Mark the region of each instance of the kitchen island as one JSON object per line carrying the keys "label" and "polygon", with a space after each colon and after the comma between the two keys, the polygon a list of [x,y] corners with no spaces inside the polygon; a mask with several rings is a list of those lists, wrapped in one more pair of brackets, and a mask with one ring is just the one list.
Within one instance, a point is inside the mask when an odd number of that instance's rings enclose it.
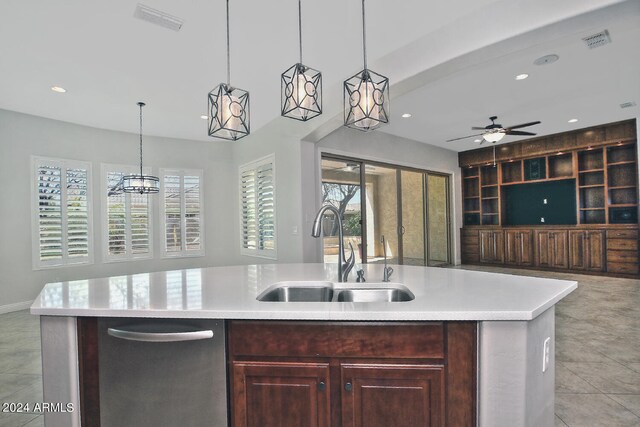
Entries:
{"label": "kitchen island", "polygon": [[[267,345],[257,349],[239,334],[259,330],[269,340],[277,340],[278,330],[290,331],[279,339],[286,340],[309,332],[329,334],[336,339],[324,339],[336,354],[321,354],[325,349],[312,348],[311,341],[298,345],[295,363],[316,364],[343,363],[342,372],[365,372],[352,363],[358,356],[350,342],[341,341],[340,334],[347,328],[364,327],[358,349],[376,348],[378,342],[366,343],[371,331],[381,331],[390,341],[382,343],[391,351],[389,355],[375,352],[362,354],[379,372],[381,356],[395,362],[401,359],[422,366],[441,366],[441,393],[434,394],[442,404],[441,425],[456,416],[445,403],[453,386],[449,383],[456,360],[449,352],[448,341],[466,336],[460,347],[473,356],[473,381],[466,386],[474,388],[474,408],[463,417],[470,426],[476,417],[480,426],[552,426],[554,421],[554,305],[577,287],[576,282],[444,268],[397,266],[391,281],[407,289],[414,298],[409,302],[266,302],[255,299],[273,284],[307,281],[337,282],[337,267],[329,264],[275,264],[208,268],[149,273],[47,284],[31,307],[32,314],[41,315],[44,401],[71,403],[78,409],[73,412],[45,414],[46,426],[90,425],[91,417],[99,417],[100,404],[105,405],[105,397],[100,395],[97,373],[100,358],[105,352],[118,353],[99,346],[108,341],[97,332],[102,325],[110,326],[137,322],[212,322],[220,326],[218,335],[229,333],[229,364],[236,364],[242,375],[256,366],[245,366],[248,359],[261,363],[280,363]],[[364,265],[366,283],[334,284],[338,286],[384,286],[382,265]],[[400,331],[413,329],[417,337],[440,337],[438,342],[425,338],[424,346],[405,344],[417,351],[398,352]],[[317,386],[332,406],[340,375],[329,371],[333,383],[318,380]],[[235,408],[239,396],[244,396],[230,380],[231,413],[242,414],[244,410]],[[337,410],[329,408],[326,419],[335,419]],[[342,390],[351,391],[352,383],[348,381]],[[345,341],[354,334],[343,333]],[[109,380],[102,372],[99,379]],[[216,425],[226,425],[226,418]]]}

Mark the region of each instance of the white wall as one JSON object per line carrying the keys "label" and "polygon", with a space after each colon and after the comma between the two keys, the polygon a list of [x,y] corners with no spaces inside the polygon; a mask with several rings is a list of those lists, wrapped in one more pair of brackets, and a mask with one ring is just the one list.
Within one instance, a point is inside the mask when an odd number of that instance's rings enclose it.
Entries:
{"label": "white wall", "polygon": [[[228,142],[201,142],[144,136],[144,165],[153,167],[153,173],[157,174],[159,168],[196,168],[204,170],[206,255],[202,257],[175,259],[160,259],[160,235],[158,210],[156,205],[154,221],[154,258],[150,260],[109,263],[103,263],[101,222],[100,175],[100,163],[133,164],[138,163],[138,135],[97,129],[8,111],[0,109],[0,220],[3,241],[0,245],[0,312],[26,308],[47,282],[65,280],[214,265],[228,265],[235,261],[228,246],[234,241],[229,224],[235,221],[234,210],[229,208],[229,200],[236,196],[235,176],[232,172],[232,149]],[[31,155],[90,161],[92,165],[93,183],[94,264],[89,265],[47,269],[33,271],[31,255]]]}
{"label": "white wall", "polygon": [[[456,264],[460,263],[459,229],[462,222],[460,170],[458,166],[458,156],[457,152],[429,145],[377,131],[364,133],[356,130],[340,127],[316,143],[316,150],[311,150],[308,145],[303,147],[301,155],[302,159],[301,178],[305,189],[315,189],[315,194],[305,194],[305,202],[303,208],[304,230],[310,229],[321,199],[320,192],[320,158],[323,153],[333,153],[363,159],[383,162],[449,174],[452,175],[450,186],[452,233],[451,239],[453,258]],[[306,261],[320,261],[320,242],[314,242],[305,232],[303,246]],[[311,204],[312,196],[316,204]]]}
{"label": "white wall", "polygon": [[[240,255],[239,198],[238,166],[272,153],[276,155],[276,194],[278,258],[276,262],[316,262],[320,259],[319,242],[310,236],[311,225],[320,201],[320,156],[323,151],[454,174],[452,187],[455,224],[460,224],[460,187],[457,153],[379,132],[363,133],[341,127],[316,143],[300,140],[310,129],[311,125],[280,118],[247,137],[235,142],[217,141],[203,142],[144,136],[144,164],[153,168],[156,175],[159,168],[195,168],[205,170],[205,212],[206,256],[177,259],[161,259],[160,247],[159,211],[156,205],[154,221],[154,258],[149,260],[103,263],[100,186],[100,163],[136,164],[138,157],[138,135],[97,129],[4,110],[0,110],[0,183],[0,213],[3,241],[0,247],[0,312],[26,308],[47,282],[205,266],[270,263],[274,260]],[[30,169],[31,155],[88,161],[92,163],[93,183],[94,263],[89,265],[33,270],[31,255],[31,185]],[[454,225],[452,242],[455,246],[455,259],[459,261],[458,226]]]}

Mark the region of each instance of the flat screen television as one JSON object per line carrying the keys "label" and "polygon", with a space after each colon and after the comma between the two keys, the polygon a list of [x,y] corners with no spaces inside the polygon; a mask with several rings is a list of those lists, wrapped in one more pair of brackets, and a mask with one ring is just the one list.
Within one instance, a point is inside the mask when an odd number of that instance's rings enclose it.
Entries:
{"label": "flat screen television", "polygon": [[567,179],[536,183],[529,183],[503,186],[503,196],[505,212],[503,224],[508,225],[561,225],[577,223],[576,210],[576,192],[575,179]]}

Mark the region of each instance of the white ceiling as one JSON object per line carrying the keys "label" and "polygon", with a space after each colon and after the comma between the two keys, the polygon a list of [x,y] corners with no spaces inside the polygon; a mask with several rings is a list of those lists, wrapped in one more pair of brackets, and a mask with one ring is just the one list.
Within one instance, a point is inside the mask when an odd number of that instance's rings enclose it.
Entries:
{"label": "white ceiling", "polygon": [[[470,134],[469,127],[487,125],[489,115],[498,115],[503,126],[541,119],[542,124],[529,129],[541,135],[638,116],[638,106],[621,111],[619,103],[640,100],[640,3],[636,0],[521,0],[451,0],[444,2],[367,0],[367,35],[370,68],[391,78],[392,122],[381,131],[459,151],[475,147],[473,139],[445,144],[444,140]],[[106,129],[137,132],[137,100],[145,101],[145,134],[207,141],[205,115],[207,91],[226,79],[224,0],[194,1],[145,0],[141,3],[185,20],[179,33],[132,18],[137,1],[88,1],[3,0],[0,4],[0,77],[0,108]],[[231,84],[251,92],[251,123],[253,135],[267,124],[279,126],[285,131],[326,134],[339,125],[342,112],[342,81],[362,68],[360,1],[354,0],[303,1],[304,63],[323,71],[324,115],[304,124],[279,117],[280,73],[297,61],[297,2],[293,0],[231,0]],[[607,28],[614,43],[594,50],[587,50],[580,38]],[[542,67],[532,66],[533,59],[549,53],[560,55],[558,63]],[[54,84],[68,89],[66,94],[56,94],[49,89]],[[517,83],[512,77],[525,71],[531,76]],[[414,114],[409,120],[399,118],[404,111]],[[574,125],[566,123],[573,116],[581,120]]]}

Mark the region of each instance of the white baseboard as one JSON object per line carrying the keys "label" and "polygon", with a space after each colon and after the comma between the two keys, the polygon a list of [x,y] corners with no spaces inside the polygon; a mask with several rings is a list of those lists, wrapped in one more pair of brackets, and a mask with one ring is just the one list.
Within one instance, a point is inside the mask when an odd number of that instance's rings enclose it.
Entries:
{"label": "white baseboard", "polygon": [[3,314],[22,310],[29,309],[33,302],[34,301],[25,301],[23,302],[22,302],[0,306],[0,314]]}

